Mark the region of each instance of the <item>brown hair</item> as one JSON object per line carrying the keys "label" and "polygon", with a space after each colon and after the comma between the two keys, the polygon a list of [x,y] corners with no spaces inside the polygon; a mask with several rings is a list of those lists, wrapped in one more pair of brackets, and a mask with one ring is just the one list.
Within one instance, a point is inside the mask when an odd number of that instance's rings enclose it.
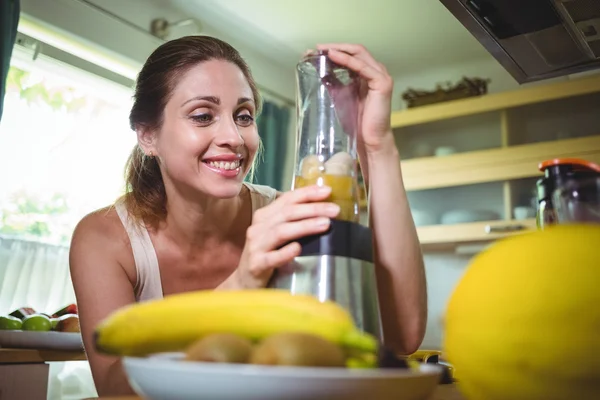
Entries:
{"label": "brown hair", "polygon": [[[150,55],[139,74],[135,88],[134,101],[129,117],[131,130],[135,130],[141,126],[152,129],[158,129],[162,126],[164,109],[180,77],[191,68],[200,63],[215,59],[228,61],[239,67],[251,87],[258,114],[262,104],[259,92],[249,67],[237,50],[225,42],[210,36],[187,36],[164,43]],[[155,158],[146,156],[141,148],[136,144],[126,164],[126,193],[124,197],[128,211],[136,222],[149,224],[154,226],[166,217],[166,194],[163,180],[158,162]]]}

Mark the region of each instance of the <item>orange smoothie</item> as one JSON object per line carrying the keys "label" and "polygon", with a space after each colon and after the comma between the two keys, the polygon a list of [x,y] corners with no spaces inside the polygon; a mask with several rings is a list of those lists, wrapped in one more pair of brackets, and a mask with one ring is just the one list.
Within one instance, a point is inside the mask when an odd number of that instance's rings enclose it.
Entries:
{"label": "orange smoothie", "polygon": [[295,176],[294,188],[300,188],[313,185],[328,186],[332,188],[332,192],[327,201],[335,203],[342,208],[336,219],[352,222],[359,222],[357,195],[356,185],[353,177],[348,175],[317,174],[307,179],[301,176]]}

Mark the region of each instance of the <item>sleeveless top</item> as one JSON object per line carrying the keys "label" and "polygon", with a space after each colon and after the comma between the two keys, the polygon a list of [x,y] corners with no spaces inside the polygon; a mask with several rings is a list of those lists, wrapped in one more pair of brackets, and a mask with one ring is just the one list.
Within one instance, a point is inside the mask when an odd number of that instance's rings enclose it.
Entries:
{"label": "sleeveless top", "polygon": [[[163,298],[163,294],[158,259],[148,231],[145,226],[136,226],[130,218],[123,202],[116,202],[115,207],[116,211],[129,237],[134,258],[137,278],[134,290],[137,302]],[[251,198],[252,214],[258,209],[267,205],[276,199],[277,191],[270,187],[262,185],[251,184],[243,182],[249,190]]]}

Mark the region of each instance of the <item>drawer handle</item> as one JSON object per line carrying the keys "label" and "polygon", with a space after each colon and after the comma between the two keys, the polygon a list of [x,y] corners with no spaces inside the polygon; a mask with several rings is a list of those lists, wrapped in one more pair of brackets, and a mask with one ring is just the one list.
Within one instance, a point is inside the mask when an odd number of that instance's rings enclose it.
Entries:
{"label": "drawer handle", "polygon": [[526,229],[526,226],[522,225],[496,225],[494,226],[488,225],[485,227],[485,231],[487,234],[496,233],[507,233],[519,231]]}

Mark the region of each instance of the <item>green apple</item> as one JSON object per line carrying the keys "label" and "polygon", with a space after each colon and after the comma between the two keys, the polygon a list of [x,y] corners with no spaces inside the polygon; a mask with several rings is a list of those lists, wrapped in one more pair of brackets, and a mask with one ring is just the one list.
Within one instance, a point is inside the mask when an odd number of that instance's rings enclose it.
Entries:
{"label": "green apple", "polygon": [[13,316],[7,315],[9,316],[0,316],[0,330],[20,330],[22,327],[22,321],[18,318]]}
{"label": "green apple", "polygon": [[52,323],[50,319],[45,315],[39,314],[35,314],[26,317],[23,319],[22,328],[23,330],[32,331],[50,331],[52,328]]}

